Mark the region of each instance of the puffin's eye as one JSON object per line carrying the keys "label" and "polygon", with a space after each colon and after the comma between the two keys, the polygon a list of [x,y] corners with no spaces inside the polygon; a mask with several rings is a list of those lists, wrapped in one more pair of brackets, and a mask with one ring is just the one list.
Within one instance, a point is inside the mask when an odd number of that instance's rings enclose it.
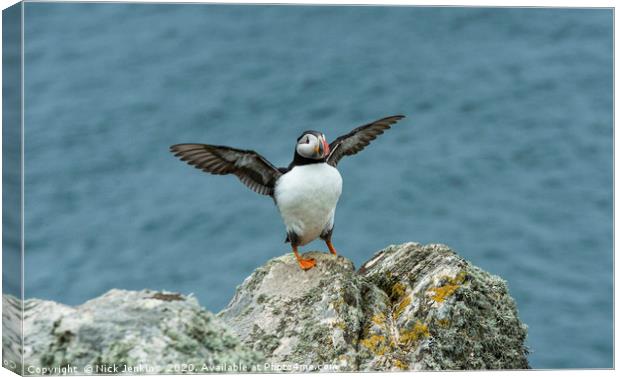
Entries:
{"label": "puffin's eye", "polygon": [[310,139],[309,136],[306,136],[305,140],[305,144],[309,144],[310,143]]}

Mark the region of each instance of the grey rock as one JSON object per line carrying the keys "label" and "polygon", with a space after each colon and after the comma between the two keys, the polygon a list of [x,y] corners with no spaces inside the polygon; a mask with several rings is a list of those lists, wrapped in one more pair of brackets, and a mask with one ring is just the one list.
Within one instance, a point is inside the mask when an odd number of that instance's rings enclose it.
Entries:
{"label": "grey rock", "polygon": [[10,295],[3,295],[2,304],[2,352],[3,366],[8,369],[16,373],[20,373],[21,369],[22,351],[23,347],[21,334],[22,328],[22,300]]}
{"label": "grey rock", "polygon": [[211,313],[201,308],[195,298],[165,292],[112,290],[105,294],[76,307],[70,307],[43,300],[31,299],[24,301],[24,343],[23,354],[26,374],[39,374],[46,371],[56,375],[64,372],[57,368],[72,367],[68,372],[77,374],[92,373],[168,373],[195,372],[214,372],[213,368],[251,367],[264,361],[262,356],[242,345],[226,326]]}
{"label": "grey rock", "polygon": [[275,258],[259,268],[239,286],[230,304],[218,315],[232,328],[246,345],[263,353],[269,363],[287,368],[328,365],[339,371],[356,371],[476,369],[528,369],[525,341],[527,329],[518,319],[515,303],[508,293],[506,282],[473,266],[444,245],[405,244],[392,246],[380,251],[357,272],[349,260],[324,253],[312,252],[304,255],[317,259],[317,267],[308,271],[301,271],[292,255]]}
{"label": "grey rock", "polygon": [[[23,355],[25,365],[39,365],[37,357],[44,354],[55,339],[52,333],[54,323],[74,310],[69,307],[52,301],[33,299],[23,301],[23,317],[22,313],[22,300],[9,295],[3,295],[3,357],[6,361],[5,366],[16,372],[21,372]],[[33,335],[24,337],[22,343],[22,319],[24,333]]]}
{"label": "grey rock", "polygon": [[317,266],[307,271],[301,270],[292,254],[272,259],[249,276],[238,289],[230,304],[218,315],[235,331],[244,343],[263,353],[274,370],[295,370],[295,366],[311,369],[327,364],[341,371],[352,371],[357,369],[357,353],[358,339],[364,316],[361,293],[366,283],[356,273],[352,262],[340,256],[317,252],[311,252],[303,255],[317,259]]}
{"label": "grey rock", "polygon": [[380,299],[373,299],[381,305],[365,305],[366,312],[359,350],[361,369],[368,370],[403,369],[414,370],[529,369],[525,344],[527,328],[519,319],[515,303],[509,294],[505,281],[476,267],[457,255],[447,246],[438,244],[422,245],[415,243],[391,246],[379,252],[360,268],[360,274],[383,293]]}
{"label": "grey rock", "polygon": [[88,373],[87,366],[94,373],[162,373],[246,371],[387,371],[410,370],[528,369],[526,341],[527,328],[519,319],[515,303],[509,294],[505,281],[474,266],[443,245],[408,243],[389,247],[377,253],[357,271],[347,258],[313,251],[304,255],[317,259],[317,267],[307,271],[301,271],[292,253],[273,259],[257,269],[240,285],[228,306],[216,316],[201,307],[194,297],[165,292],[113,290],[76,308],[45,300],[29,299],[23,302],[23,349],[21,341],[22,301],[10,296],[3,296],[3,358],[12,362],[9,368],[20,372],[22,355],[26,374]]}

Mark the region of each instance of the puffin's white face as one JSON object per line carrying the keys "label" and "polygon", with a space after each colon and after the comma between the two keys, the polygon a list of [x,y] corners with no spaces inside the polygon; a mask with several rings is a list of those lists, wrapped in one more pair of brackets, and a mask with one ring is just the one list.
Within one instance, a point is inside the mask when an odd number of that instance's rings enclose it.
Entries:
{"label": "puffin's white face", "polygon": [[306,133],[298,140],[296,148],[297,153],[303,157],[311,159],[321,159],[326,157],[329,153],[329,145],[326,141],[324,135],[317,136],[311,133]]}

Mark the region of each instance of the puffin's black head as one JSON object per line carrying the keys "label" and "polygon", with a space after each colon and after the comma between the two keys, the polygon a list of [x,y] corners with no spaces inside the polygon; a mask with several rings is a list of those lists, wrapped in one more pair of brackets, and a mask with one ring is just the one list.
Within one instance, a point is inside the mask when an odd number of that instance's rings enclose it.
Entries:
{"label": "puffin's black head", "polygon": [[297,139],[296,154],[308,159],[317,160],[325,159],[329,154],[330,150],[324,134],[317,131],[310,130],[308,131],[304,131],[301,136]]}

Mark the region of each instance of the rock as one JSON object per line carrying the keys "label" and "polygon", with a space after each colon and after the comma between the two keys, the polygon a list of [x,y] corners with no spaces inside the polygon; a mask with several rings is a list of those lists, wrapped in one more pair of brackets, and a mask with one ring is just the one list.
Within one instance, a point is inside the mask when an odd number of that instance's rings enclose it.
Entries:
{"label": "rock", "polygon": [[109,372],[114,373],[181,373],[189,364],[199,372],[216,372],[209,368],[246,365],[251,366],[263,361],[261,355],[246,348],[227,327],[211,313],[200,307],[195,298],[162,292],[112,290],[102,296],[74,308],[47,301],[31,299],[25,301],[24,326],[25,339],[24,348],[24,362],[26,370],[38,374],[47,370],[56,375],[63,372],[53,368],[71,366],[69,373],[83,374],[88,372],[97,373]]}
{"label": "rock", "polygon": [[3,366],[8,369],[16,373],[21,373],[22,347],[21,331],[22,329],[22,301],[10,295],[3,295],[2,306],[2,352]]}
{"label": "rock", "polygon": [[226,309],[218,314],[237,334],[246,345],[264,354],[268,362],[288,370],[292,367],[325,365],[341,371],[355,371],[475,369],[528,369],[525,341],[527,329],[517,318],[517,310],[504,281],[473,266],[444,245],[425,245],[408,243],[381,250],[356,273],[350,261],[340,256],[314,252],[303,255],[317,259],[317,268],[301,272],[293,255],[287,255],[271,260],[245,280]]}
{"label": "rock", "polygon": [[272,259],[249,276],[238,289],[230,304],[218,316],[230,325],[244,343],[263,353],[274,370],[280,369],[289,370],[297,365],[305,366],[331,364],[341,371],[357,370],[357,344],[364,316],[361,293],[366,283],[356,273],[352,262],[340,256],[310,251],[303,256],[317,259],[316,267],[307,271],[301,271],[293,254]]}
{"label": "rock", "polygon": [[405,370],[522,369],[529,368],[527,360],[527,350],[524,344],[528,328],[518,320],[516,305],[509,294],[505,281],[474,266],[457,255],[445,245],[422,245],[414,243],[408,243],[396,246],[391,246],[379,252],[360,268],[360,275],[380,290],[379,297],[372,297],[373,305],[363,305],[366,309],[359,351],[361,370],[401,369]]}
{"label": "rock", "polygon": [[[26,365],[40,365],[38,358],[45,353],[54,341],[53,324],[62,317],[74,311],[72,308],[55,302],[35,299],[24,300],[24,333],[33,335],[24,337],[23,348],[24,361]],[[3,357],[7,362],[6,366],[15,372],[20,371],[22,351],[21,347],[21,340],[22,301],[12,296],[3,295]]]}
{"label": "rock", "polygon": [[[163,292],[114,290],[76,307],[35,299],[24,301],[24,371],[28,374],[62,374],[117,373],[140,374],[239,371],[374,371],[476,369],[527,369],[526,327],[518,318],[516,306],[507,289],[505,281],[474,266],[443,245],[406,244],[392,246],[380,251],[357,271],[348,259],[326,253],[312,252],[303,255],[317,259],[317,266],[309,271],[300,270],[292,254],[272,259],[256,270],[240,285],[228,306],[216,316],[200,307],[195,297]],[[3,298],[3,354],[6,366],[21,373],[21,301],[5,294]]]}

